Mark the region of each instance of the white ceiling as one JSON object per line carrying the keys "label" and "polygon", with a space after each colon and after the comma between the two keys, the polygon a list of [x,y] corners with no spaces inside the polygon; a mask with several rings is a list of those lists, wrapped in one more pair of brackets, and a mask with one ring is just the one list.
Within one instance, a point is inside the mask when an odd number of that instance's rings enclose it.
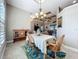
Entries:
{"label": "white ceiling", "polygon": [[[30,13],[34,13],[39,11],[39,4],[37,3],[33,0],[7,0],[7,3],[13,6],[17,7],[26,11]],[[70,5],[74,3],[72,2],[75,0],[45,0],[42,4],[42,8],[44,12],[46,12],[50,11],[54,14],[56,14],[58,6],[62,7],[60,8],[65,8],[65,7]],[[78,0],[76,0],[76,1],[77,1]]]}

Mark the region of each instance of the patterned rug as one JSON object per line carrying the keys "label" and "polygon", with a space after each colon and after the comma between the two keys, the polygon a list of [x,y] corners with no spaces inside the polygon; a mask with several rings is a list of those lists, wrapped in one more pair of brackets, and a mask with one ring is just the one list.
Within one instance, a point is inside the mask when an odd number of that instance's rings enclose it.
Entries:
{"label": "patterned rug", "polygon": [[47,55],[44,55],[39,48],[36,47],[34,43],[29,44],[27,41],[26,43],[23,47],[24,50],[28,58],[29,59],[53,59],[54,58],[61,59],[65,58],[66,54],[65,52],[61,52],[61,51],[56,52],[56,58],[55,56],[55,52],[54,52],[51,50],[47,48]]}
{"label": "patterned rug", "polygon": [[[23,47],[24,51],[25,51],[26,55],[28,58],[29,59],[44,59],[44,55],[37,47],[33,46],[33,43],[31,47],[30,45],[26,43]],[[47,55],[45,55],[45,59],[52,59]]]}

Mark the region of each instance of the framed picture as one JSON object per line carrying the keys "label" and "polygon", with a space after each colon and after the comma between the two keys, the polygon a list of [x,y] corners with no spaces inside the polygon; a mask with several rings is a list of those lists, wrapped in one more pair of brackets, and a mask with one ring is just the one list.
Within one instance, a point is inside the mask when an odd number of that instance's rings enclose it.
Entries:
{"label": "framed picture", "polygon": [[59,17],[58,20],[58,27],[62,27],[62,17]]}

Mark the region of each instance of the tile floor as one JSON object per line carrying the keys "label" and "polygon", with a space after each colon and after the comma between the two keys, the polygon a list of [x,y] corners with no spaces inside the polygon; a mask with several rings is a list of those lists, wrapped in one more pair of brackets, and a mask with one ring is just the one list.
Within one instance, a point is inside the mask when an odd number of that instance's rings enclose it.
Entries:
{"label": "tile floor", "polygon": [[[22,47],[25,43],[25,41],[21,41],[17,42],[8,44],[7,45],[4,55],[4,59],[28,59]],[[66,48],[63,50],[65,50],[67,54],[65,59],[78,59],[77,56],[78,54],[73,51],[70,50]]]}
{"label": "tile floor", "polygon": [[25,43],[25,41],[21,41],[17,42],[8,44],[7,45],[4,55],[4,59],[28,59],[25,53],[22,48],[22,47]]}

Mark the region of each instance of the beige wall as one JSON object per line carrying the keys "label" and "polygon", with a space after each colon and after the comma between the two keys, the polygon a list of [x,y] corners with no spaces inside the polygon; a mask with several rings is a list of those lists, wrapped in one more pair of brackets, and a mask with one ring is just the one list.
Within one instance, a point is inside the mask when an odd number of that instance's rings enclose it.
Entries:
{"label": "beige wall", "polygon": [[58,28],[58,29],[57,33],[59,37],[61,34],[65,34],[65,38],[64,42],[65,44],[74,48],[78,49],[78,4],[74,4],[74,5],[67,7],[65,9],[64,8],[62,12],[58,14],[58,17],[61,17],[61,15],[63,20],[62,21],[62,28]]}
{"label": "beige wall", "polygon": [[31,29],[31,22],[33,20],[29,17],[31,16],[30,13],[15,7],[8,5],[7,6],[7,22],[6,20],[7,24],[6,27],[7,25],[7,39],[8,41],[12,41],[13,39],[13,29]]}
{"label": "beige wall", "polygon": [[13,37],[13,29],[30,29],[30,22],[31,24],[30,14],[29,14],[23,10],[21,10],[12,6],[8,5],[7,6],[7,40],[12,41]]}

